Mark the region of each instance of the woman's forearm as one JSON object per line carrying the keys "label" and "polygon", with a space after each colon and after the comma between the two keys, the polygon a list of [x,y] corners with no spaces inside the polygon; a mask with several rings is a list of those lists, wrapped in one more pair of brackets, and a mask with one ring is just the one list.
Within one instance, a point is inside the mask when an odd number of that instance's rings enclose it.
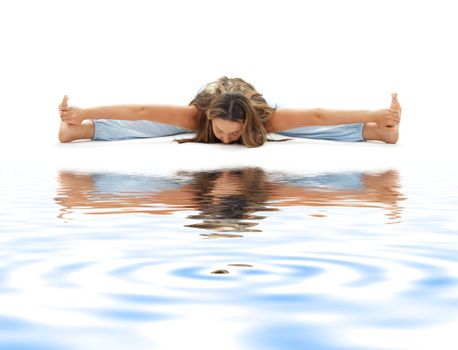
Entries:
{"label": "woman's forearm", "polygon": [[317,109],[316,125],[327,125],[350,124],[354,123],[377,122],[377,115],[375,111],[369,110],[337,110],[321,109]]}
{"label": "woman's forearm", "polygon": [[195,130],[197,126],[197,110],[192,106],[158,105],[116,105],[112,106],[104,106],[88,108],[83,109],[84,119],[102,119],[133,120],[146,120],[160,123],[173,125],[191,130]]}
{"label": "woman's forearm", "polygon": [[114,106],[104,106],[88,108],[84,108],[83,112],[85,119],[106,119],[129,120],[141,120],[141,113],[142,105],[116,105]]}
{"label": "woman's forearm", "polygon": [[277,132],[297,128],[311,126],[340,125],[339,124],[359,123],[373,121],[376,119],[372,111],[351,111],[320,109],[284,109],[277,109],[273,114],[272,118],[266,123],[265,127],[268,132]]}

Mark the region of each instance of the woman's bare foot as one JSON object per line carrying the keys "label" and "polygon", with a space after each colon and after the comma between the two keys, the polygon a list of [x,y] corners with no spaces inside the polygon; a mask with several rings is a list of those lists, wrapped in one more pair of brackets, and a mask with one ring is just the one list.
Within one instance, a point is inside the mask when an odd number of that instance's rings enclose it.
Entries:
{"label": "woman's bare foot", "polygon": [[62,121],[60,127],[59,131],[58,136],[59,141],[63,143],[84,139],[92,139],[94,134],[94,123],[90,120],[85,120],[82,124],[78,125],[70,125]]}
{"label": "woman's bare foot", "polygon": [[377,131],[379,135],[380,140],[390,144],[396,144],[398,140],[399,136],[399,124],[398,124],[391,127],[377,126]]}
{"label": "woman's bare foot", "polygon": [[[378,124],[374,122],[365,123],[363,130],[363,136],[365,140],[373,140],[382,141],[388,143],[393,144],[397,143],[399,136],[399,124],[393,125],[389,127]],[[399,115],[401,115],[401,107],[397,99],[397,94],[393,92],[390,108],[395,109],[399,111]]]}
{"label": "woman's bare foot", "polygon": [[81,111],[81,109],[76,107],[68,107],[68,97],[69,96],[65,95],[59,107],[59,111],[61,119],[60,130],[59,128],[58,138],[60,142],[64,143],[82,139],[92,139],[94,134],[94,123],[90,120],[84,120],[82,117],[82,113],[78,113],[81,119],[73,119],[78,122],[73,125],[67,123],[69,116],[75,117],[75,111]]}
{"label": "woman's bare foot", "polygon": [[391,126],[393,127],[388,127],[380,126],[374,122],[365,123],[363,130],[363,136],[365,140],[371,140],[382,141],[386,143],[394,144],[397,143],[399,136],[399,125]]}

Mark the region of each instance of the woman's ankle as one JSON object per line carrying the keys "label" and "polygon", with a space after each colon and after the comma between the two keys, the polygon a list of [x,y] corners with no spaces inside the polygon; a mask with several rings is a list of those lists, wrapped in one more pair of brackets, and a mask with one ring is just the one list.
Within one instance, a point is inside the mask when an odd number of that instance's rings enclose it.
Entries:
{"label": "woman's ankle", "polygon": [[92,139],[94,135],[94,130],[95,130],[93,122],[91,120],[87,120],[80,125],[70,125],[62,121],[59,129],[58,138],[61,143],[66,143],[77,140]]}

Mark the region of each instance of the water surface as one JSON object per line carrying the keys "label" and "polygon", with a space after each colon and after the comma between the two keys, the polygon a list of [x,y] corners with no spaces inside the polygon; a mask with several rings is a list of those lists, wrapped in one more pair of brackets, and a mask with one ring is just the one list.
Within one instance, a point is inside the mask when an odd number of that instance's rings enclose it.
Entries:
{"label": "water surface", "polygon": [[171,349],[189,346],[229,349],[417,349],[439,344],[441,349],[450,349],[458,314],[457,222],[453,215],[457,208],[457,201],[449,186],[437,184],[434,190],[422,183],[412,182],[398,170],[309,173],[267,171],[257,166],[199,171],[177,171],[171,176],[117,172],[80,172],[61,170],[53,175],[23,174],[0,185],[5,199],[1,205],[0,324],[0,349]]}

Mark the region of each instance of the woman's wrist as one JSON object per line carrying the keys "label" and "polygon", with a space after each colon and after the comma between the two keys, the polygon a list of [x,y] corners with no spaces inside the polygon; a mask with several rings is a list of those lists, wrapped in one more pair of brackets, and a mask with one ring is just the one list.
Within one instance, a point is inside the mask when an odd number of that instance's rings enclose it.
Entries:
{"label": "woman's wrist", "polygon": [[377,122],[378,118],[378,115],[376,110],[372,110],[368,112],[368,117],[366,122]]}
{"label": "woman's wrist", "polygon": [[99,114],[102,114],[95,109],[93,108],[82,108],[81,107],[80,112],[83,117],[83,119],[102,119],[100,118],[107,119],[105,118]]}
{"label": "woman's wrist", "polygon": [[85,119],[94,119],[90,117],[90,115],[89,110],[85,108],[81,108],[81,114],[84,120]]}

